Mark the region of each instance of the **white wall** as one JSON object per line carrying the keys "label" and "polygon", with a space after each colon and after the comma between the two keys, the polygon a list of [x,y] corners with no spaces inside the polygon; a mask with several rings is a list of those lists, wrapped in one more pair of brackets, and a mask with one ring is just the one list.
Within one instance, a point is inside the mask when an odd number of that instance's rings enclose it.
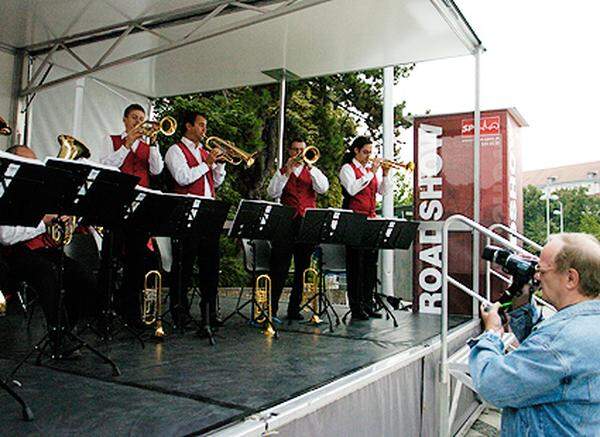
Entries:
{"label": "white wall", "polygon": [[[80,81],[70,81],[62,85],[42,91],[35,98],[30,108],[31,114],[31,136],[29,144],[40,158],[57,155],[59,147],[56,138],[61,134],[74,135],[81,141],[89,147],[92,154],[92,160],[97,161],[109,151],[104,145],[106,137],[111,134],[117,134],[123,131],[122,118],[123,110],[131,103],[139,103],[145,107],[149,106],[149,101],[144,97],[106,85],[92,78],[88,77]],[[76,89],[78,83],[83,84],[82,91],[82,104],[80,126],[79,132],[77,132],[75,116]]]}
{"label": "white wall", "polygon": [[[14,62],[14,56],[11,54],[0,50],[0,116],[10,123],[11,114],[12,98],[11,99]],[[0,136],[0,149],[3,150],[7,148],[9,144],[9,138]]]}

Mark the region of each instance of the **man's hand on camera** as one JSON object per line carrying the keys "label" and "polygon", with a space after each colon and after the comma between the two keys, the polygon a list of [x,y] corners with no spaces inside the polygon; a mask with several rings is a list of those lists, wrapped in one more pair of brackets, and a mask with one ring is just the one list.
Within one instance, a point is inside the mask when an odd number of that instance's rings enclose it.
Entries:
{"label": "man's hand on camera", "polygon": [[486,331],[493,331],[501,335],[504,333],[504,329],[502,323],[499,313],[500,303],[496,301],[491,307],[483,305],[481,305],[480,309],[482,321],[484,325]]}

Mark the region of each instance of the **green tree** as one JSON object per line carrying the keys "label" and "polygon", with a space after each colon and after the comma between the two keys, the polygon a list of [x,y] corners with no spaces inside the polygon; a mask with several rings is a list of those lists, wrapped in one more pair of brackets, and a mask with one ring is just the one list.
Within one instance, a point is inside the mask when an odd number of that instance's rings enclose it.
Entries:
{"label": "green tree", "polygon": [[[599,236],[600,220],[600,198],[596,196],[590,196],[586,188],[578,188],[574,189],[564,189],[556,190],[553,194],[557,195],[563,206],[565,232],[585,232]],[[540,243],[546,242],[546,201],[539,198],[544,194],[542,190],[530,185],[524,188],[524,231],[526,236]],[[559,209],[559,203],[555,200],[550,200],[551,220],[550,232],[555,233],[560,232],[560,219],[552,212]]]}

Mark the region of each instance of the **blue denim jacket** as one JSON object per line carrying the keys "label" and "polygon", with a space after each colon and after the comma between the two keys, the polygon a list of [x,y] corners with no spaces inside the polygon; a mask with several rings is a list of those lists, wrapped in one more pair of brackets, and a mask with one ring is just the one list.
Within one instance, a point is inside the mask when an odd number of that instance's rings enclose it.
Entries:
{"label": "blue denim jacket", "polygon": [[535,326],[532,332],[517,349],[505,355],[502,341],[492,333],[482,335],[470,352],[470,372],[476,388],[483,399],[502,409],[502,436],[600,436],[600,300],[591,300],[567,307]]}

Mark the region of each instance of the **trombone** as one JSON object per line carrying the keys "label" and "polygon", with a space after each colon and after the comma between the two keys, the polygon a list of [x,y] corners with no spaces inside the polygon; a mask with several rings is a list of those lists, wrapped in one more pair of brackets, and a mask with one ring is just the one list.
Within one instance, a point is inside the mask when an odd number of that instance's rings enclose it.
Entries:
{"label": "trombone", "polygon": [[319,273],[315,268],[309,267],[303,271],[303,288],[302,297],[303,303],[302,307],[308,308],[313,314],[310,319],[309,323],[316,324],[323,323],[319,315],[319,298],[318,291]]}
{"label": "trombone", "polygon": [[176,132],[177,128],[177,122],[173,117],[169,116],[165,116],[159,121],[145,120],[135,126],[133,130],[139,130],[143,136],[149,137],[151,142],[155,141],[158,134],[160,133],[166,136],[172,136]]}
{"label": "trombone", "polygon": [[205,145],[206,150],[210,151],[215,148],[221,150],[222,154],[219,159],[220,159],[236,166],[244,162],[247,169],[255,163],[255,157],[259,152],[250,153],[246,152],[235,146],[235,144],[216,136],[212,136],[207,138]]}

